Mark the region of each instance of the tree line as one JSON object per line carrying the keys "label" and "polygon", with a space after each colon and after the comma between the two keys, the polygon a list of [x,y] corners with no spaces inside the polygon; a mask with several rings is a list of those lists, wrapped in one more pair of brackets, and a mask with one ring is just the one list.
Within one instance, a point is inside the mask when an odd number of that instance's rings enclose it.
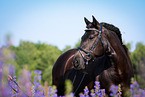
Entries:
{"label": "tree line", "polygon": [[[35,69],[36,70],[41,70],[42,72],[42,83],[44,83],[44,81],[47,81],[49,86],[50,85],[52,84],[52,69],[54,64],[57,59],[61,54],[69,49],[71,49],[72,47],[68,45],[62,50],[58,49],[58,47],[49,44],[38,42],[39,43],[35,43],[28,41],[20,41],[19,45],[18,46],[14,46],[12,45],[7,48],[11,49],[14,53],[14,60],[8,63],[15,64],[16,71],[16,75],[18,76],[22,73],[20,73],[23,68],[28,70],[31,71],[32,75],[32,79],[33,78]],[[124,44],[129,48],[129,50],[130,56],[134,70],[135,76],[135,78],[138,82],[142,88],[145,88],[145,68],[145,45],[142,43],[140,42],[136,44],[136,49],[132,52],[130,51],[131,47],[131,43]],[[80,39],[75,45],[73,48],[76,48],[79,46],[80,42]]]}

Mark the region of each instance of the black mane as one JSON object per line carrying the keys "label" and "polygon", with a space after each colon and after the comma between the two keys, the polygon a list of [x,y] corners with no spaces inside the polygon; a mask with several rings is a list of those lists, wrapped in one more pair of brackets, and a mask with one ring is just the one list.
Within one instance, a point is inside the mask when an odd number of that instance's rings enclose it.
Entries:
{"label": "black mane", "polygon": [[123,44],[122,39],[122,35],[119,29],[120,28],[115,27],[114,25],[102,22],[101,25],[102,23],[102,27],[103,26],[109,30],[114,31],[117,35],[121,43],[122,44]]}

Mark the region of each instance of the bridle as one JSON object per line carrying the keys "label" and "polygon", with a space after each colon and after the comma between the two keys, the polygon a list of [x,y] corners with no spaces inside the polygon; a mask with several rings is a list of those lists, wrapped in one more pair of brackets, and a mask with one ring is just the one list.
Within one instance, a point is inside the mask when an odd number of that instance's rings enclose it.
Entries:
{"label": "bridle", "polygon": [[[101,36],[102,35],[102,26],[100,23],[101,29],[101,30],[100,30],[93,28],[89,28],[84,31],[97,31],[99,33],[98,37],[94,43],[90,51],[87,51],[80,47],[77,48],[77,49],[81,55],[83,59],[85,62],[85,72],[82,73],[84,73],[78,86],[74,92],[74,95],[76,93],[84,79],[86,74],[87,74],[86,70],[87,71],[88,62],[92,59],[91,57],[93,52],[95,48],[98,44],[98,43],[100,39],[102,44],[103,50],[104,48]],[[72,82],[72,84],[74,84],[77,74],[77,69],[76,72]],[[74,67],[76,67],[74,63],[73,62]],[[83,51],[85,54],[85,55],[82,53]],[[88,55],[89,58],[87,58]]]}
{"label": "bridle", "polygon": [[[89,28],[84,31],[95,31],[99,33],[99,34],[96,40],[91,48],[91,50],[89,51],[84,50],[83,48],[79,47],[77,49],[81,55],[85,63],[85,70],[87,70],[88,62],[93,58],[91,57],[93,52],[95,48],[98,44],[98,43],[100,39],[103,47],[104,48],[101,36],[102,35],[102,26],[100,23],[101,29],[101,30],[100,30],[93,28]],[[85,54],[85,55],[82,53],[83,51]],[[81,53],[81,51],[82,51],[82,52]],[[74,65],[75,67],[75,64]],[[78,66],[77,65],[77,67],[78,67]]]}

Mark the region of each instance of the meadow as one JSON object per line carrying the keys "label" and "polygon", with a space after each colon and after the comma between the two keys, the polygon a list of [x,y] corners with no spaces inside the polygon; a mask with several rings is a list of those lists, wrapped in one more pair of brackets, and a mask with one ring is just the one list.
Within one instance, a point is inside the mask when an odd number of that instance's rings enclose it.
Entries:
{"label": "meadow", "polygon": [[[38,70],[33,71],[35,72],[29,72],[31,71],[24,69],[26,68],[21,69],[19,76],[17,76],[15,75],[16,69],[14,65],[12,64],[8,64],[7,62],[11,60],[13,60],[14,55],[15,54],[8,50],[5,49],[5,48],[0,50],[0,97],[57,97],[57,90],[55,86],[48,85],[48,83],[46,80],[44,84],[43,85],[41,78],[42,80],[41,73],[42,75],[42,71]],[[89,93],[91,97],[105,97],[105,89],[100,89],[100,83],[97,81],[96,80],[94,87],[94,89],[90,91],[88,90],[87,86],[85,87],[84,92],[80,94],[80,97],[89,97]],[[141,89],[137,81],[136,81],[132,79],[132,85],[131,83],[130,88],[127,92],[127,96],[130,97],[145,97],[145,89]],[[119,86],[112,85],[110,90],[113,92],[109,94],[112,97],[121,97],[122,92],[120,86],[121,88],[120,84]],[[74,97],[74,95],[72,91],[72,85],[70,81],[66,81],[66,88],[65,97]],[[32,76],[33,77],[33,81],[32,78]],[[33,76],[32,75],[33,73]]]}
{"label": "meadow", "polygon": [[[25,70],[23,70],[23,75],[18,78],[18,80],[16,80],[16,76],[13,76],[12,80],[3,77],[3,76],[7,76],[1,72],[0,81],[0,97],[57,97],[57,90],[55,86],[47,86],[47,84],[44,86],[41,85],[41,71],[37,70],[35,70],[35,74],[36,74],[33,82],[31,82],[31,78],[30,77],[31,75],[29,71]],[[80,97],[101,97],[105,97],[105,89],[100,89],[100,83],[97,81],[95,81],[94,89],[93,89],[90,91],[88,90],[87,86],[85,87],[84,91],[85,92],[80,94]],[[137,81],[133,81],[132,79],[132,84],[130,86],[130,90],[128,90],[127,95],[129,97],[145,97],[145,89],[141,89],[138,84]],[[112,85],[110,90],[113,92],[109,94],[112,97],[121,97],[122,91],[121,92],[121,88],[120,84],[119,86]],[[64,97],[74,97],[74,94],[72,93],[72,89],[68,88],[71,87],[71,83],[68,79],[68,81],[66,81],[66,86],[67,90]],[[89,96],[89,92],[90,92],[90,96]],[[10,69],[9,66],[8,68]]]}

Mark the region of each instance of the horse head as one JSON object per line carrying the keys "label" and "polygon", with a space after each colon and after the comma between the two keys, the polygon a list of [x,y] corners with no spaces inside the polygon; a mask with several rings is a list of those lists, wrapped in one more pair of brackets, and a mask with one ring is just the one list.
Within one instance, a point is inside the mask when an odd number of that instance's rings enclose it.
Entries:
{"label": "horse head", "polygon": [[85,69],[86,67],[89,63],[89,62],[94,61],[94,59],[100,56],[101,56],[106,53],[108,45],[107,46],[107,41],[105,37],[106,37],[106,33],[108,30],[103,27],[102,24],[101,24],[96,20],[94,16],[92,16],[93,18],[93,22],[88,21],[85,17],[84,19],[86,24],[85,34],[82,36],[81,41],[80,47],[77,48],[78,51],[75,53],[73,63],[75,68],[78,69]]}

